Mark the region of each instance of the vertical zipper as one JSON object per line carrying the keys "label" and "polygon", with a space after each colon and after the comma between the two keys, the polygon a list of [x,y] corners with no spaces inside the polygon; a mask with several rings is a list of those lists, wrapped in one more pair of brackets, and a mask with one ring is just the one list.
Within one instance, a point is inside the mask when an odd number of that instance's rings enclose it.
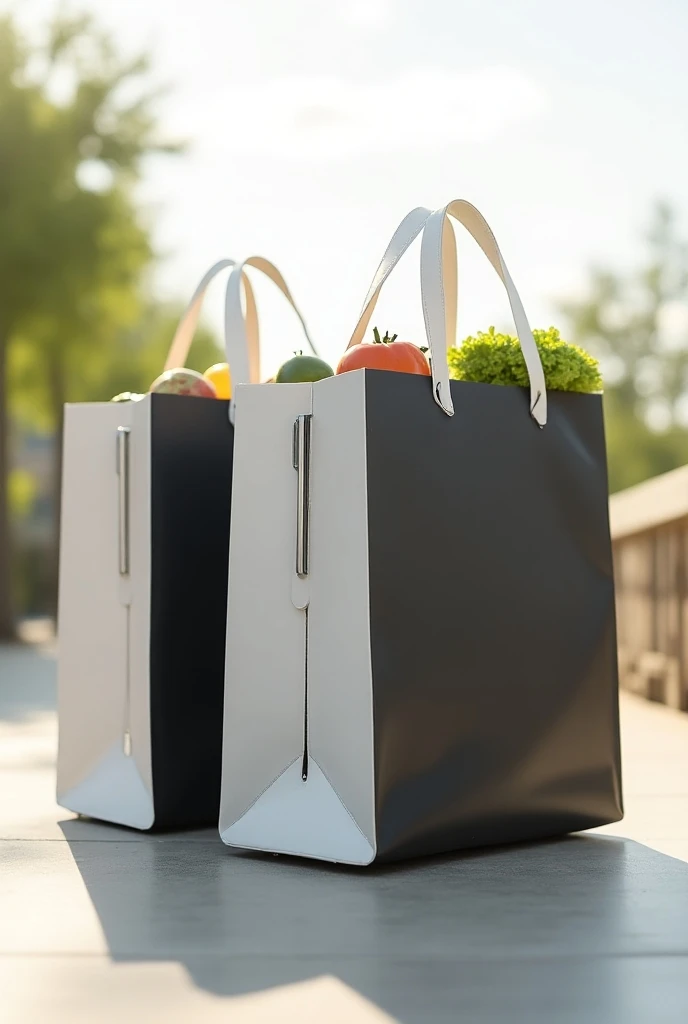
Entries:
{"label": "vertical zipper", "polygon": [[298,474],[297,497],[296,575],[300,578],[305,578],[309,572],[310,460],[311,430],[311,414],[298,416],[295,424],[294,437],[294,464]]}
{"label": "vertical zipper", "polygon": [[131,608],[129,604],[126,607],[126,624],[125,628],[126,642],[125,690],[125,699],[123,733],[123,751],[126,757],[131,756],[132,750],[132,741],[130,727],[130,692],[131,688],[130,667],[130,654]]}
{"label": "vertical zipper", "polygon": [[[308,576],[310,568],[309,546],[310,540],[310,471],[312,414],[305,414],[298,417],[294,424],[292,463],[297,472],[296,557],[295,571],[298,578],[303,579]],[[308,740],[308,679],[309,633],[309,614],[307,606],[304,610],[304,687],[302,780],[306,782],[308,778],[309,761]]]}
{"label": "vertical zipper", "polygon": [[118,542],[119,570],[120,576],[129,576],[130,542],[129,503],[129,453],[130,427],[119,426],[117,430],[117,463],[118,485]]}
{"label": "vertical zipper", "polygon": [[[120,578],[128,578],[130,574],[130,427],[119,426],[117,432],[118,515],[118,553]],[[123,751],[126,756],[131,756],[132,746],[130,727],[130,691],[131,687],[130,670],[130,606],[128,602],[125,606],[126,619],[125,624],[125,689],[123,735]]]}
{"label": "vertical zipper", "polygon": [[308,779],[309,759],[308,726],[308,655],[309,633],[309,611],[307,606],[304,611],[305,656],[304,657],[304,706],[303,729],[302,781],[306,783]]}

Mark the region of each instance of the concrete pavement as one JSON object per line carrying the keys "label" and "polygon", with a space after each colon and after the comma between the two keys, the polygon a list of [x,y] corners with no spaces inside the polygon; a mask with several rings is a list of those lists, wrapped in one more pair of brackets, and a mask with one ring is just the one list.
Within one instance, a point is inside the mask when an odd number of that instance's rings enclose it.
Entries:
{"label": "concrete pavement", "polygon": [[54,653],[45,648],[0,648],[0,1018],[5,1022],[164,1022],[355,1021],[438,1022],[636,1024],[683,1024],[688,1018],[688,717],[626,696],[622,703],[627,820],[596,835],[366,871],[232,853],[221,845],[214,830],[152,837],[73,818],[54,803],[55,714]]}

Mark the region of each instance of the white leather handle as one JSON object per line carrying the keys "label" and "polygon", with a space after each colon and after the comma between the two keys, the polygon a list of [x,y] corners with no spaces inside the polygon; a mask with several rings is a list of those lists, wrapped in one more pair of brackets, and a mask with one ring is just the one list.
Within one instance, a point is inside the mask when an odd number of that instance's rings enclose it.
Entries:
{"label": "white leather handle", "polygon": [[454,411],[450,388],[447,361],[447,347],[455,342],[450,325],[452,321],[451,305],[453,301],[452,286],[456,271],[456,256],[448,257],[448,248],[455,249],[453,229],[449,217],[453,217],[465,227],[482,249],[504,284],[509,300],[518,336],[528,372],[530,385],[530,413],[541,428],[547,423],[547,395],[543,366],[523,306],[492,232],[484,218],[476,208],[464,200],[456,200],[431,214],[425,222],[421,248],[421,287],[426,331],[432,359],[433,393],[435,400],[447,415],[453,415]]}
{"label": "white leather handle", "polygon": [[[166,370],[184,366],[195,333],[204,299],[209,285],[219,272],[225,269],[236,265],[236,261],[229,259],[223,259],[214,264],[203,277],[196,289],[179,323],[170,347],[164,368]],[[249,307],[253,310],[252,321],[257,320],[255,300],[250,283],[246,279],[247,313]]]}
{"label": "white leather handle", "polygon": [[[234,386],[241,383],[257,383],[260,378],[259,341],[257,311],[251,285],[244,268],[252,267],[261,271],[279,288],[296,313],[311,351],[317,355],[303,316],[297,306],[281,273],[270,261],[258,256],[253,256],[233,266],[227,285],[225,307],[225,339],[226,357],[230,367]],[[246,292],[246,311],[244,312],[242,304],[242,287]],[[229,414],[233,416],[232,407]]]}
{"label": "white leather handle", "polygon": [[[363,341],[382,287],[396,265],[421,231],[432,211],[419,206],[413,210],[400,222],[391,239],[373,278],[358,321],[347,347],[349,348]],[[448,291],[451,286],[450,275],[448,275]],[[448,295],[448,305],[450,305],[450,295]]]}

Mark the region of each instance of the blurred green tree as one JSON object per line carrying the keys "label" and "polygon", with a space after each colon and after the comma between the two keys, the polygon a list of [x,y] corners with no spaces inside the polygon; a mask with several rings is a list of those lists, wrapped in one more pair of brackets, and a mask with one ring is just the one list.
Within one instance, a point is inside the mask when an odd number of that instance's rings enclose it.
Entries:
{"label": "blurred green tree", "polygon": [[[107,359],[98,367],[94,364],[92,377],[82,379],[81,392],[77,397],[92,400],[108,400],[114,395],[123,391],[146,392],[155,378],[162,372],[170,345],[184,308],[173,303],[152,303],[147,304],[136,324],[122,333],[118,343],[109,350]],[[190,351],[185,361],[185,366],[203,372],[212,364],[225,358],[214,333],[201,323],[197,328]]]}
{"label": "blurred green tree", "polygon": [[[84,396],[84,384],[103,368],[126,328],[132,328],[141,314],[140,276],[152,258],[148,229],[140,217],[133,194],[146,155],[180,149],[160,141],[154,111],[157,92],[152,90],[147,59],[123,60],[108,37],[88,18],[59,15],[49,25],[41,41],[26,39],[10,16],[0,18],[0,327],[0,641],[15,635],[10,578],[11,528],[9,501],[10,424],[9,374],[23,376],[30,365],[29,391],[11,388],[26,413],[26,394],[42,391],[43,401],[34,411],[58,437],[53,487],[58,515],[63,401]],[[56,529],[53,579],[57,573],[57,533]]]}
{"label": "blurred green tree", "polygon": [[[121,391],[145,392],[163,368],[169,346],[183,309],[175,304],[148,302],[135,325],[123,328],[111,345],[96,344],[87,359],[83,359],[77,348],[74,365],[67,368],[67,398],[72,401],[106,401]],[[21,615],[51,612],[54,595],[54,578],[46,571],[45,552],[28,523],[40,491],[32,474],[15,467],[10,476],[10,495],[15,540],[14,549],[14,602],[16,611]],[[34,347],[19,340],[13,346],[10,362],[10,389],[13,425],[20,430],[51,433],[52,413],[45,375],[36,375]],[[200,371],[223,357],[215,336],[200,324],[185,364]]]}
{"label": "blurred green tree", "polygon": [[617,491],[688,462],[688,257],[688,244],[679,236],[676,213],[665,203],[658,203],[645,237],[647,252],[642,267],[627,273],[593,267],[584,298],[561,304],[561,311],[569,319],[571,339],[589,349],[601,361],[605,382],[605,410],[611,492]]}
{"label": "blurred green tree", "polygon": [[[150,301],[142,302],[139,314],[133,323],[120,326],[108,345],[94,343],[86,358],[78,345],[66,354],[66,401],[107,401],[120,392],[127,391],[145,393],[154,379],[162,372],[170,345],[184,309],[180,304]],[[53,403],[46,374],[36,374],[35,345],[18,336],[12,351],[9,363],[9,378],[13,419],[22,427],[49,432],[55,421]],[[213,363],[225,359],[215,334],[201,323],[198,327],[185,365],[201,372]]]}

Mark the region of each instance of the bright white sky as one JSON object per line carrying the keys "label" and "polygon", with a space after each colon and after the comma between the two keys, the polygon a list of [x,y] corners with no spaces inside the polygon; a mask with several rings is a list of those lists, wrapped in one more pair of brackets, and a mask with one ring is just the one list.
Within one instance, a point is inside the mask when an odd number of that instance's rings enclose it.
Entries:
{"label": "bright white sky", "polygon": [[[161,293],[187,298],[207,266],[223,256],[266,255],[281,267],[324,355],[335,361],[348,340],[374,269],[398,220],[414,205],[437,206],[459,196],[479,205],[495,232],[533,326],[547,326],[555,317],[553,300],[580,287],[589,261],[632,263],[639,251],[638,237],[654,197],[666,196],[688,210],[688,1],[677,0],[417,0],[88,0],[84,5],[110,26],[126,51],[145,47],[153,53],[157,77],[175,87],[160,109],[168,132],[191,140],[190,156],[150,162],[143,194],[163,259],[156,284]],[[511,323],[500,283],[463,231],[459,236],[460,337],[477,328]],[[418,281],[418,249],[414,248],[391,278],[373,322],[422,343],[423,332]],[[298,344],[298,328],[268,284],[257,284],[267,370]],[[37,25],[54,0],[21,0],[22,19]],[[222,288],[209,297],[208,319],[219,325]]]}

